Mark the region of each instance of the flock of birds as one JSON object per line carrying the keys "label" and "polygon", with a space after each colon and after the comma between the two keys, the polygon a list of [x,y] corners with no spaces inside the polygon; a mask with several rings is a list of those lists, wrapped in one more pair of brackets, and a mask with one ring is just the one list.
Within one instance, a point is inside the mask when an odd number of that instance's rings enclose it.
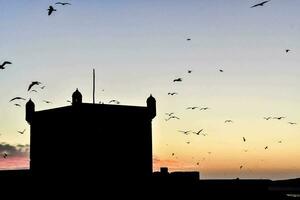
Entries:
{"label": "flock of birds", "polygon": [[[197,131],[196,132],[191,130],[176,130],[179,132],[185,135],[196,134],[194,135],[200,136],[198,135],[206,136],[209,134],[205,133],[204,134],[204,129],[201,129]],[[171,113],[166,113],[164,114],[168,117],[165,120],[166,122],[173,119],[175,120],[179,120],[181,119],[177,116],[176,116],[174,112],[169,112]],[[212,108],[207,107],[191,106],[186,108],[186,110],[194,110],[205,111],[210,109]],[[286,118],[285,116],[267,116],[269,117],[264,117],[262,118],[268,121],[269,120],[282,120]],[[254,5],[249,8],[261,7],[265,5],[267,3],[271,1],[269,0],[268,1],[264,1],[260,3]],[[178,77],[178,78],[173,79],[173,83],[179,82],[177,83],[183,82],[183,78],[182,77]],[[166,93],[170,96],[180,95],[178,93],[178,92],[171,91],[173,92],[171,92]],[[231,123],[235,122],[231,119],[228,119],[224,120],[224,123]],[[298,125],[296,124],[298,123],[289,121],[288,124],[293,125]],[[241,137],[243,142],[247,142],[247,140],[245,137]],[[289,49],[285,49],[285,53],[288,53],[292,51]],[[268,150],[270,146],[264,146],[264,150]],[[186,73],[191,74],[193,71],[189,69]],[[218,69],[219,72],[222,73],[224,72],[224,69]],[[240,170],[244,168],[244,165],[240,165],[239,168]],[[188,145],[192,143],[189,141],[184,142]],[[172,152],[171,155],[173,157],[175,156],[175,152]],[[190,38],[185,39],[190,42],[192,39]],[[199,166],[201,162],[197,162],[196,165]],[[244,152],[248,152],[248,150],[244,148]],[[282,143],[281,139],[278,143]],[[210,154],[213,152],[208,152],[206,153]],[[205,158],[202,159],[205,160]]]}

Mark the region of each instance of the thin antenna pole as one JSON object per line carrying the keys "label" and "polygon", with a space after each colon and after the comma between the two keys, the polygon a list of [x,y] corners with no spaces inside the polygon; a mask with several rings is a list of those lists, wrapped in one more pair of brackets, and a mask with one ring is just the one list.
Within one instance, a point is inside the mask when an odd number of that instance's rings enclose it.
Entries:
{"label": "thin antenna pole", "polygon": [[95,104],[95,69],[93,69],[93,104]]}

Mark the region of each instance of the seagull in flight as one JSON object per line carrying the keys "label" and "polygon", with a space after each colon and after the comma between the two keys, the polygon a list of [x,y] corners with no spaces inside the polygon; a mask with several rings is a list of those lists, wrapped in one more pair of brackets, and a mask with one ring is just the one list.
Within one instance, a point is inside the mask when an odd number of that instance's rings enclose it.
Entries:
{"label": "seagull in flight", "polygon": [[64,6],[65,5],[72,5],[70,3],[64,2],[56,2],[58,3],[54,3],[58,5],[59,4]]}
{"label": "seagull in flight", "polygon": [[250,7],[252,8],[260,6],[265,6],[263,5],[270,1],[271,0],[266,0],[268,1],[264,1],[260,3],[256,4]]}
{"label": "seagull in flight", "polygon": [[109,103],[113,103],[120,104],[120,102],[116,100],[112,100],[110,101],[109,102]]}
{"label": "seagull in flight", "polygon": [[190,41],[191,41],[191,38],[188,38],[185,40]]}
{"label": "seagull in flight", "polygon": [[6,159],[8,155],[7,153],[3,153],[3,158],[5,158]]}
{"label": "seagull in flight", "polygon": [[21,105],[19,104],[13,104],[16,105],[14,106],[21,107]]}
{"label": "seagull in flight", "polygon": [[8,64],[13,64],[9,61],[5,61],[0,65],[0,69],[5,69],[5,67],[4,66]]}
{"label": "seagull in flight", "polygon": [[188,70],[188,73],[192,73],[192,70]]}
{"label": "seagull in flight", "polygon": [[224,124],[225,123],[233,123],[233,121],[231,120],[225,120]]}
{"label": "seagull in flight", "polygon": [[39,87],[42,89],[43,89],[47,86],[41,86],[43,87]]}
{"label": "seagull in flight", "polygon": [[204,110],[208,110],[210,108],[208,107],[203,107],[199,109],[201,110],[199,111]]}
{"label": "seagull in flight", "polygon": [[193,110],[197,108],[199,108],[195,106],[193,107],[188,107],[185,109],[189,110],[189,109]]}
{"label": "seagull in flight", "polygon": [[176,78],[178,79],[174,79],[173,82],[182,82],[182,78]]}
{"label": "seagull in flight", "polygon": [[219,72],[225,72],[221,69],[219,69]]}
{"label": "seagull in flight", "polygon": [[42,101],[48,104],[52,103],[52,102],[45,100]]}
{"label": "seagull in flight", "polygon": [[170,113],[165,113],[166,115],[171,116],[175,113],[172,112]]}
{"label": "seagull in flight", "polygon": [[186,135],[188,135],[190,131],[182,131],[178,130],[178,132],[180,132]]}
{"label": "seagull in flight", "polygon": [[37,93],[37,90],[33,90],[35,89],[31,90],[30,92],[34,92]]}
{"label": "seagull in flight", "polygon": [[176,155],[174,154],[176,153],[172,153],[172,156]]}
{"label": "seagull in flight", "polygon": [[189,144],[192,142],[188,141],[185,143]]}
{"label": "seagull in flight", "polygon": [[51,12],[58,11],[52,7],[54,6],[49,6],[48,10],[47,8],[48,12],[48,16],[49,16],[53,13]]}
{"label": "seagull in flight", "polygon": [[26,129],[22,130],[24,131],[18,131],[18,133],[23,134],[25,133]]}
{"label": "seagull in flight", "polygon": [[265,120],[268,120],[272,118],[273,117],[264,117]]}
{"label": "seagull in flight", "polygon": [[267,150],[268,148],[268,146],[267,146],[263,149]]}
{"label": "seagull in flight", "polygon": [[291,51],[290,49],[286,49],[285,52],[287,53]]}
{"label": "seagull in flight", "polygon": [[273,119],[281,120],[282,119],[283,119],[287,117],[273,117]]}
{"label": "seagull in flight", "polygon": [[11,102],[15,100],[27,100],[25,98],[19,97],[15,97],[13,98],[8,102]]}
{"label": "seagull in flight", "polygon": [[287,122],[291,125],[296,125],[298,123],[292,122]]}
{"label": "seagull in flight", "polygon": [[242,164],[239,168],[240,168],[240,171],[243,167],[243,166]]}
{"label": "seagull in flight", "polygon": [[244,137],[243,136],[243,141],[246,142],[246,138]]}
{"label": "seagull in flight", "polygon": [[197,132],[191,132],[197,135],[201,135],[199,134],[204,130],[202,129]]}
{"label": "seagull in flight", "polygon": [[32,81],[29,86],[27,91],[30,91],[31,88],[36,85],[40,85],[42,83],[38,81]]}
{"label": "seagull in flight", "polygon": [[179,121],[180,118],[175,116],[171,116],[167,119],[164,120],[169,121],[171,119],[178,119]]}
{"label": "seagull in flight", "polygon": [[171,96],[179,94],[176,92],[169,92],[168,95],[172,95]]}

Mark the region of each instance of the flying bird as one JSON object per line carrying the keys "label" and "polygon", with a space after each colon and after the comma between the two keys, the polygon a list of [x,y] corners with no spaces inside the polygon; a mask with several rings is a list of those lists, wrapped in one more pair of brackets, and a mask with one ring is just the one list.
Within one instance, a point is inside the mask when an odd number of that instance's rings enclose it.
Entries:
{"label": "flying bird", "polygon": [[273,117],[273,119],[281,120],[282,119],[283,119],[287,117]]}
{"label": "flying bird", "polygon": [[201,163],[197,162],[197,166],[198,165]]}
{"label": "flying bird", "polygon": [[3,158],[5,158],[6,159],[8,155],[7,153],[3,153]]}
{"label": "flying bird", "polygon": [[33,90],[35,89],[31,90],[30,92],[34,92],[37,93],[37,90]]}
{"label": "flying bird", "polygon": [[0,65],[0,69],[5,69],[5,67],[4,66],[8,64],[13,64],[9,61],[5,61]]}
{"label": "flying bird", "polygon": [[188,107],[185,109],[189,109],[193,110],[199,107]]}
{"label": "flying bird", "polygon": [[188,73],[192,73],[192,70],[188,70]]}
{"label": "flying bird", "polygon": [[175,113],[172,112],[170,113],[165,113],[166,115],[171,116]]}
{"label": "flying bird", "polygon": [[188,38],[185,40],[190,41],[191,41],[191,38]]}
{"label": "flying bird", "polygon": [[36,85],[40,85],[42,83],[38,81],[32,81],[29,86],[27,91],[30,91],[31,88]]}
{"label": "flying bird", "polygon": [[197,132],[191,132],[197,135],[201,135],[199,134],[204,130],[202,129]]}
{"label": "flying bird", "polygon": [[9,102],[11,102],[15,100],[27,100],[25,98],[19,97],[14,97],[16,98],[12,98]]}
{"label": "flying bird", "polygon": [[186,135],[188,135],[190,131],[182,131],[178,130],[178,132],[180,132]]}
{"label": "flying bird", "polygon": [[173,82],[182,82],[182,78],[176,78],[178,79],[174,79]]}
{"label": "flying bird", "polygon": [[52,103],[52,102],[45,100],[42,101],[48,104]]}
{"label": "flying bird", "polygon": [[14,106],[21,107],[21,105],[19,104],[13,104],[16,105]]}
{"label": "flying bird", "polygon": [[246,142],[246,138],[244,137],[243,136],[243,141]]}
{"label": "flying bird", "polygon": [[224,124],[225,123],[233,123],[233,121],[231,120],[225,120]]}
{"label": "flying bird", "polygon": [[43,89],[47,86],[41,86],[43,87],[39,87],[42,89]]}
{"label": "flying bird", "polygon": [[273,117],[264,117],[265,120],[268,120],[272,118]]}
{"label": "flying bird", "polygon": [[278,140],[278,143],[282,143],[281,139],[279,142]]}
{"label": "flying bird", "polygon": [[219,72],[225,72],[221,69],[219,69]]}
{"label": "flying bird", "polygon": [[168,95],[172,95],[171,96],[179,94],[176,92],[169,92]]}
{"label": "flying bird", "polygon": [[172,153],[172,156],[176,155],[174,154],[176,153]]}
{"label": "flying bird", "polygon": [[67,100],[68,103],[73,103],[69,100]]}
{"label": "flying bird", "polygon": [[109,102],[109,103],[113,103],[120,104],[120,102],[116,100],[112,100],[110,101]]}
{"label": "flying bird", "polygon": [[171,119],[178,119],[179,121],[180,118],[175,116],[171,116],[167,119],[164,120],[169,121]]}
{"label": "flying bird", "polygon": [[269,1],[264,1],[260,3],[256,4],[250,7],[252,8],[260,6],[265,6],[263,5],[270,1],[271,0],[267,0]]}
{"label": "flying bird", "polygon": [[22,130],[24,131],[18,131],[18,133],[23,134],[25,133],[26,129]]}
{"label": "flying bird", "polygon": [[296,125],[298,123],[292,122],[287,122],[291,125]]}
{"label": "flying bird", "polygon": [[48,12],[48,16],[49,16],[53,13],[51,12],[58,11],[52,7],[54,6],[49,6],[48,10],[47,8]]}
{"label": "flying bird", "polygon": [[190,144],[190,141],[185,142],[188,144]]}
{"label": "flying bird", "polygon": [[290,49],[286,49],[285,52],[287,53],[291,51]]}
{"label": "flying bird", "polygon": [[208,110],[210,108],[208,107],[203,107],[199,109],[201,110],[199,111],[204,110]]}
{"label": "flying bird", "polygon": [[243,166],[242,164],[239,168],[240,168],[240,171],[243,167]]}
{"label": "flying bird", "polygon": [[65,5],[72,5],[70,3],[64,2],[56,2],[58,3],[54,3],[58,5],[59,4],[64,6]]}
{"label": "flying bird", "polygon": [[263,149],[267,150],[268,148],[268,146],[267,146]]}

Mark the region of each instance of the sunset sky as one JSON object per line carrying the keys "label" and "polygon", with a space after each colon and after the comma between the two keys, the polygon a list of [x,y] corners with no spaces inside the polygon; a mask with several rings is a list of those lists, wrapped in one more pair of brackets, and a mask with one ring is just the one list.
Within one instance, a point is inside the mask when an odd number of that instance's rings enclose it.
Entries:
{"label": "sunset sky", "polygon": [[[91,0],[87,1],[71,0],[72,6],[55,5],[56,1],[46,0],[0,0],[0,64],[7,59],[13,63],[0,72],[0,151],[9,153],[9,159],[0,158],[0,169],[28,168],[28,148],[30,128],[25,121],[24,101],[8,102],[12,98],[18,96],[33,100],[39,110],[69,105],[72,93],[78,88],[83,95],[83,102],[92,102],[92,68],[96,69],[96,100],[108,103],[112,99],[118,99],[122,104],[145,106],[147,97],[151,94],[157,99],[157,116],[153,121],[153,141],[154,167],[156,171],[161,166],[167,166],[172,170],[199,170],[202,178],[263,178],[278,179],[299,177],[300,171],[300,41],[300,1],[292,0],[272,0],[262,7],[249,8],[261,0],[151,0]],[[26,91],[31,81],[40,81],[46,86],[43,90],[36,86],[37,93]],[[197,131],[201,129],[208,136],[185,135],[177,130]],[[172,119],[166,122],[166,112],[174,112],[181,120]],[[189,106],[210,107],[207,111],[193,110],[186,110]],[[51,16],[47,16],[47,7],[52,4],[57,10]],[[268,116],[276,117],[285,116],[281,121],[276,119],[264,120]],[[170,96],[167,92],[177,92],[178,95]],[[172,82],[176,78],[182,78],[182,82]],[[53,104],[46,104],[42,100],[50,100]],[[13,103],[19,103],[23,107],[16,107]],[[234,123],[223,123],[230,119]],[[299,123],[293,126],[287,122]],[[25,129],[25,134],[17,133]],[[286,53],[286,49],[292,50]]]}

